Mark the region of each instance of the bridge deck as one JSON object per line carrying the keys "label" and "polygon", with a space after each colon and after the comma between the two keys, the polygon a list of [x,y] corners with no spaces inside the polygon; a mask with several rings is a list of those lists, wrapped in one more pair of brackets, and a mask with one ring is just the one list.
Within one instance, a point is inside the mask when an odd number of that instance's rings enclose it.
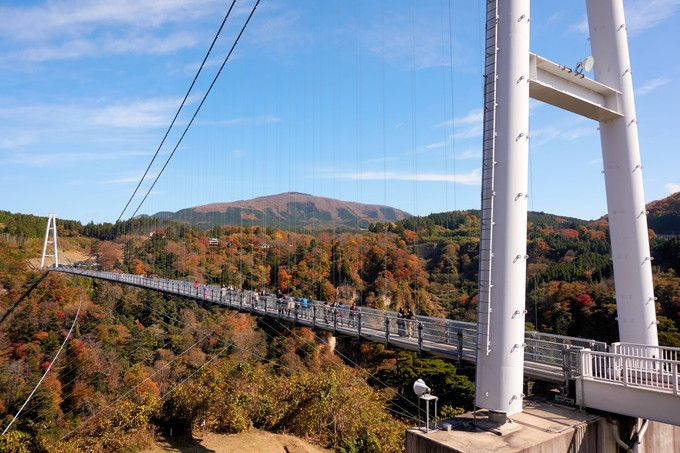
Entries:
{"label": "bridge deck", "polygon": [[[388,344],[403,349],[428,353],[437,356],[475,363],[476,356],[476,324],[441,318],[417,316],[412,320],[401,318],[393,311],[359,307],[354,313],[346,306],[331,307],[326,303],[312,300],[305,306],[297,300],[289,307],[288,302],[272,295],[260,296],[251,291],[227,290],[211,285],[200,285],[196,289],[191,282],[119,273],[89,270],[70,267],[58,267],[55,271],[101,279],[190,298],[252,313],[258,315],[264,315],[340,334]],[[606,344],[592,340],[527,331],[525,342],[525,373],[528,377],[556,383],[565,383],[565,364],[571,366],[565,351],[575,348],[587,348],[598,351],[606,351]]]}
{"label": "bridge deck", "polygon": [[[579,406],[603,410],[680,425],[680,349],[664,347],[615,343],[610,347],[605,343],[592,340],[535,332],[525,332],[525,377],[557,383],[576,381],[576,402]],[[348,336],[384,343],[401,348],[474,363],[476,358],[476,324],[440,318],[417,316],[412,320],[399,318],[397,312],[360,307],[354,311],[345,306],[332,307],[325,302],[311,301],[304,303],[277,298],[272,295],[258,295],[251,291],[231,290],[209,285],[195,285],[188,281],[152,278],[136,275],[80,269],[71,267],[58,267],[54,271],[95,278],[194,299],[263,316],[268,316]]]}

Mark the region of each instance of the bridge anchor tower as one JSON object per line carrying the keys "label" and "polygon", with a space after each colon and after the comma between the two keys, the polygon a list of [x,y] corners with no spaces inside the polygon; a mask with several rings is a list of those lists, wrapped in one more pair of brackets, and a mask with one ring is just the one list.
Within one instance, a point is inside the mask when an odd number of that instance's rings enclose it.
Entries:
{"label": "bridge anchor tower", "polygon": [[529,99],[533,98],[599,122],[606,190],[620,340],[624,342],[658,346],[650,254],[632,79],[623,4],[623,0],[586,0],[590,39],[595,65],[595,79],[530,52],[530,0],[487,0],[484,81],[483,148],[477,351],[476,406],[490,411],[493,419],[501,423],[509,416],[522,411],[525,314],[529,128]]}
{"label": "bridge anchor tower", "polygon": [[[46,229],[42,252],[40,266],[42,270],[45,266],[45,261],[46,257],[54,257],[54,268],[59,266],[57,231],[56,222],[56,214],[49,214]],[[52,252],[48,254],[48,248],[51,244]]]}

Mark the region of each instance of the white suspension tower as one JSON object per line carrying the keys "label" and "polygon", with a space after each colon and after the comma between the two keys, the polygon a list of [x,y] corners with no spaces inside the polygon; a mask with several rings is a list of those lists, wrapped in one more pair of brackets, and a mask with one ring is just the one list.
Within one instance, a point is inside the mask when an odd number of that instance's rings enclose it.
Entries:
{"label": "white suspension tower", "polygon": [[[54,267],[58,267],[59,263],[58,252],[57,231],[56,222],[56,214],[49,214],[47,224],[43,246],[40,267],[41,269],[45,267],[45,257],[54,257]],[[48,244],[52,244],[52,253],[47,254]],[[52,235],[52,239],[50,241],[50,234]]]}
{"label": "white suspension tower", "polygon": [[622,0],[586,0],[591,43],[595,64],[595,80],[585,77],[582,70],[574,70],[530,53],[530,0],[487,0],[485,61],[483,159],[478,314],[476,406],[489,410],[496,421],[503,422],[505,418],[522,410],[523,386],[526,260],[529,121],[529,99],[534,98],[599,122],[606,188],[620,339],[625,342],[658,345],[649,245],[631,72]]}

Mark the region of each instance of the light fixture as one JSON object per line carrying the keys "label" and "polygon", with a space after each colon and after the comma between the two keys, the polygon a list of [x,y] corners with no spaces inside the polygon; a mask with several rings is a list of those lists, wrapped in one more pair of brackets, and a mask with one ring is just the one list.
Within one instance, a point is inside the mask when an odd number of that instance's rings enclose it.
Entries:
{"label": "light fixture", "polygon": [[581,75],[585,72],[590,72],[593,68],[595,60],[592,56],[589,56],[584,59],[576,64],[575,71],[576,74]]}

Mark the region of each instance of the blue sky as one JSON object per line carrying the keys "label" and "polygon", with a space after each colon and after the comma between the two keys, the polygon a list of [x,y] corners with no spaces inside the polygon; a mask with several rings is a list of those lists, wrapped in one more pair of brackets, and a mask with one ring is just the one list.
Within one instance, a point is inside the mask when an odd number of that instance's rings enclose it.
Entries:
{"label": "blue sky", "polygon": [[[140,212],[148,213],[293,190],[355,201],[386,204],[417,214],[478,207],[481,158],[481,80],[484,0],[451,0],[452,15],[448,15],[448,0],[396,1],[361,1],[263,0],[237,50],[180,149]],[[227,1],[204,0],[0,1],[0,209],[95,221],[115,221],[156,148],[226,10]],[[625,0],[648,201],[680,190],[680,157],[677,132],[680,125],[680,63],[672,47],[680,38],[680,0]],[[606,210],[597,123],[532,101],[530,209],[588,218],[600,217]],[[584,2],[533,1],[531,51],[571,67],[589,53]],[[178,125],[185,125],[253,2],[241,0]],[[160,155],[163,161],[182,130],[178,128]]]}

